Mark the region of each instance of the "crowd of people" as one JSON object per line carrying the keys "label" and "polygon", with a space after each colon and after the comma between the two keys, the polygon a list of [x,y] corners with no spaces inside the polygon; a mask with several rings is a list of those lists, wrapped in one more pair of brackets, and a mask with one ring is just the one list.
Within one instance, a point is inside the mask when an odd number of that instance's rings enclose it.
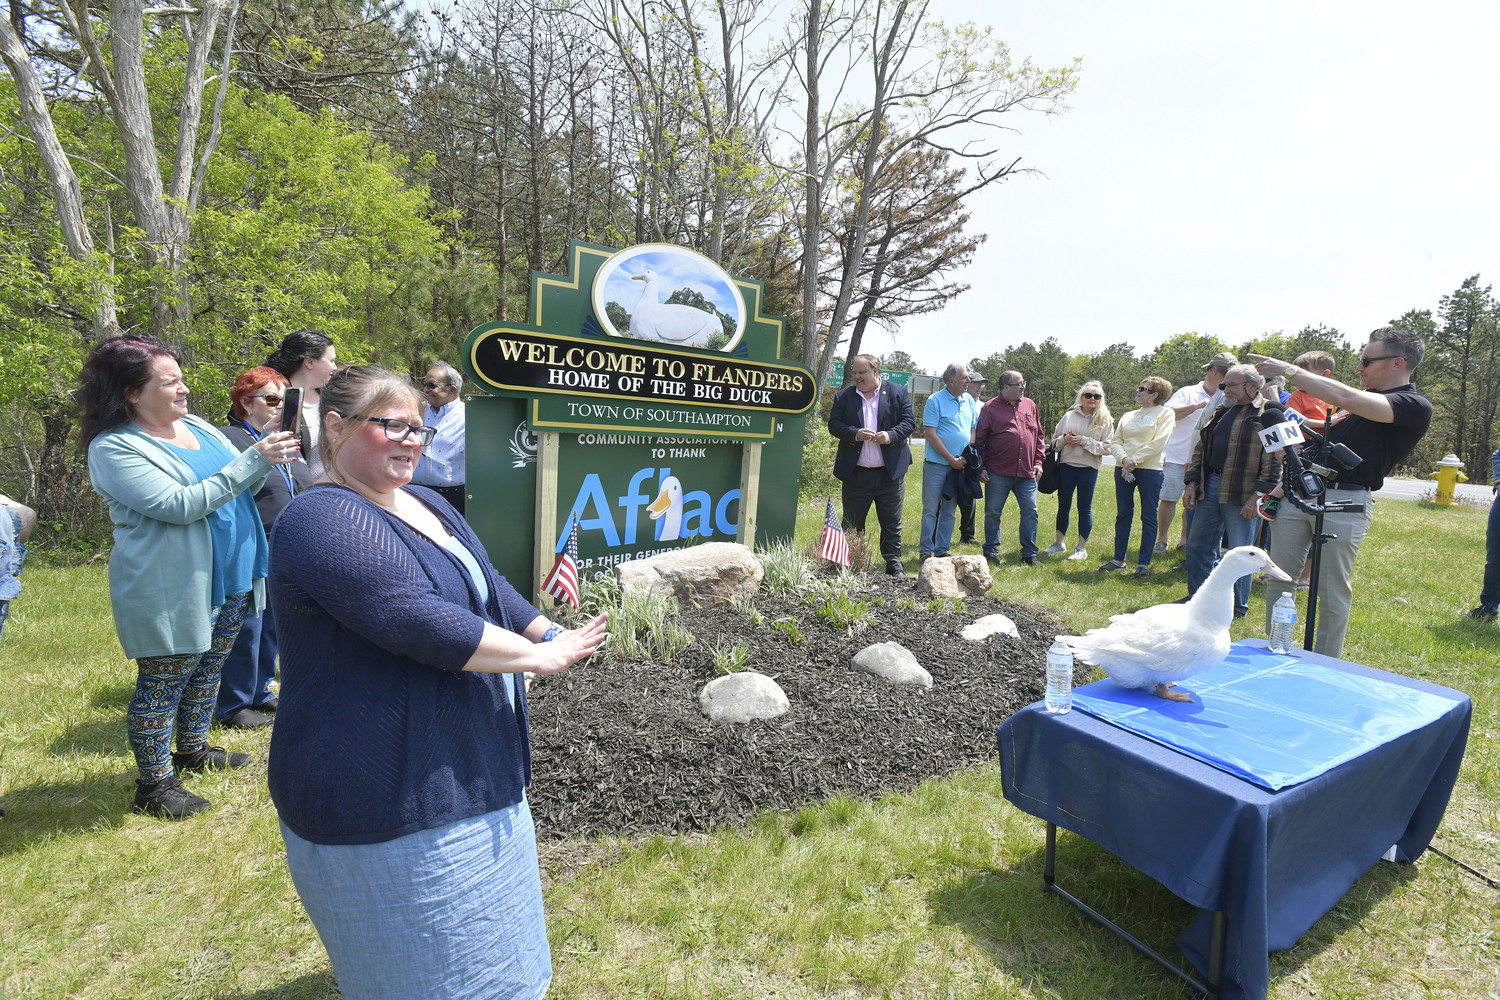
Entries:
{"label": "crowd of people", "polygon": [[[558,674],[591,654],[603,639],[607,615],[570,630],[550,622],[499,575],[462,515],[464,459],[461,377],[447,364],[429,370],[422,394],[405,378],[373,366],[339,366],[332,340],[315,331],[297,331],[261,365],[236,377],[225,425],[219,429],[187,411],[188,392],[174,348],[150,337],[122,336],[95,347],[85,362],[77,395],[90,477],[115,526],[108,585],[117,635],[138,673],[125,721],[138,772],[132,809],[176,821],[211,808],[181,780],[204,769],[244,768],[251,757],[209,743],[210,725],[255,729],[272,724],[268,779],[296,889],[327,950],[344,997],[540,997],[551,978],[535,838],[525,792],[531,772],[524,674]],[[18,575],[27,511],[5,499],[1,584]],[[283,404],[293,386],[303,393],[299,430],[283,430]]]}
{"label": "crowd of people", "polygon": [[[184,774],[248,765],[250,757],[209,743],[211,724],[250,729],[273,724],[268,777],[296,890],[326,946],[344,996],[541,996],[551,977],[533,827],[526,799],[530,762],[525,673],[558,674],[592,654],[604,637],[605,615],[572,630],[553,623],[498,574],[465,519],[463,377],[446,363],[430,367],[419,390],[403,377],[372,366],[339,366],[331,338],[300,330],[234,381],[222,428],[192,415],[177,353],[149,336],[104,341],[86,358],[77,395],[90,477],[115,526],[108,581],[116,632],[138,675],[125,720],[138,772],[132,808],[157,817],[181,820],[211,807],[182,783]],[[1351,570],[1375,510],[1370,496],[1427,431],[1433,408],[1411,382],[1425,349],[1414,333],[1390,326],[1372,332],[1358,364],[1359,389],[1333,379],[1333,358],[1315,351],[1292,361],[1218,354],[1204,363],[1202,382],[1178,389],[1156,375],[1140,380],[1133,407],[1115,419],[1099,382],[1087,381],[1049,433],[1019,371],[1002,371],[988,401],[964,365],[951,364],[923,408],[921,560],[950,554],[957,511],[983,496],[983,556],[998,565],[1002,516],[1012,496],[1019,510],[1020,563],[1035,567],[1044,555],[1086,560],[1098,471],[1112,458],[1117,515],[1107,573],[1126,570],[1138,503],[1141,533],[1132,573],[1143,578],[1167,548],[1179,501],[1189,597],[1202,585],[1222,550],[1260,540],[1280,567],[1307,572],[1315,517],[1283,497],[1282,454],[1265,449],[1259,432],[1285,421],[1288,408],[1363,459],[1327,484],[1338,511],[1326,514],[1316,652],[1340,656],[1352,601]],[[882,379],[878,358],[857,355],[829,414],[846,529],[863,531],[873,503],[886,572],[904,576],[902,504],[917,421],[907,389]],[[16,589],[35,512],[0,495],[0,629]],[[1488,519],[1487,565],[1476,620],[1500,616],[1500,502]],[[1059,502],[1053,545],[1038,550],[1038,479],[1053,465]],[[285,401],[294,386],[303,397],[298,431],[283,430]],[[1235,616],[1249,614],[1249,577],[1235,585]],[[1292,585],[1267,580],[1266,610]],[[1500,451],[1494,454],[1495,491],[1500,495]]]}
{"label": "crowd of people", "polygon": [[[1284,497],[1281,452],[1266,449],[1259,432],[1290,419],[1353,450],[1363,461],[1330,475],[1325,530],[1337,536],[1323,546],[1316,652],[1340,656],[1352,602],[1352,566],[1374,512],[1372,494],[1425,435],[1434,409],[1411,381],[1425,351],[1419,336],[1390,325],[1371,332],[1357,367],[1358,388],[1333,379],[1334,358],[1325,351],[1311,351],[1290,362],[1250,354],[1247,364],[1226,351],[1204,361],[1202,381],[1176,389],[1159,375],[1141,379],[1132,407],[1115,420],[1099,381],[1086,381],[1050,433],[1045,433],[1021,372],[1002,371],[995,394],[982,403],[966,365],[950,364],[923,408],[922,517],[918,545],[920,561],[951,553],[956,509],[982,489],[985,515],[982,553],[999,566],[1000,522],[1011,496],[1019,509],[1020,563],[1035,567],[1044,555],[1084,561],[1093,527],[1092,502],[1105,455],[1113,459],[1116,512],[1112,556],[1098,567],[1104,573],[1130,569],[1128,543],[1139,508],[1141,537],[1132,575],[1148,579],[1153,559],[1166,554],[1179,503],[1183,508],[1177,545],[1184,549],[1188,599],[1202,586],[1223,550],[1259,542],[1285,571],[1301,570],[1296,583],[1267,582],[1266,615],[1285,588],[1310,586],[1313,515]],[[838,443],[833,474],[843,483],[844,527],[862,533],[871,501],[876,503],[886,572],[904,576],[900,557],[905,470],[911,462],[909,440],[919,428],[905,387],[881,380],[878,358],[861,354],[850,363],[851,382],[834,397],[828,428]],[[1492,513],[1486,583],[1474,619],[1493,619],[1500,613],[1500,530]],[[1038,485],[1049,464],[1058,500],[1054,543],[1038,552]],[[1234,587],[1234,615],[1248,616],[1251,579],[1246,575]],[[1076,537],[1069,549],[1076,508]]]}

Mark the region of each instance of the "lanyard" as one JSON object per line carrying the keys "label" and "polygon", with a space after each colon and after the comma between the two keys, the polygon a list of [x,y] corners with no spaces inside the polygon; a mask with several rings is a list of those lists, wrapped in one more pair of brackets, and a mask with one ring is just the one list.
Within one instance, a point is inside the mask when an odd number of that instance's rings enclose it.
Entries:
{"label": "lanyard", "polygon": [[[295,496],[296,492],[295,484],[287,466],[278,464],[273,467],[281,474],[287,485],[290,495]],[[261,436],[245,419],[240,422],[250,434],[255,441],[260,440]]]}

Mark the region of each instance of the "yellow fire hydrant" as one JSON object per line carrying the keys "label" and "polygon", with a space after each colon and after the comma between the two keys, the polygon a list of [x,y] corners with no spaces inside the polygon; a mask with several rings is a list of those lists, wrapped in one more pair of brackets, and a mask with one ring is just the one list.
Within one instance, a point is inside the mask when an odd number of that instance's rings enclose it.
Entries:
{"label": "yellow fire hydrant", "polygon": [[1439,462],[1439,469],[1428,476],[1438,482],[1436,493],[1435,504],[1453,504],[1456,486],[1460,482],[1469,482],[1462,471],[1464,464],[1454,453],[1450,453]]}

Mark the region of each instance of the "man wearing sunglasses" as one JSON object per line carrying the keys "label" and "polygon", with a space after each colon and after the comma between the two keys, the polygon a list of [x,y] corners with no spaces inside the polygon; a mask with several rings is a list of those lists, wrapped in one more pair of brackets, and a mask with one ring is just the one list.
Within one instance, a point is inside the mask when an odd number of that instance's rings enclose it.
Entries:
{"label": "man wearing sunglasses", "polygon": [[[1201,367],[1204,374],[1201,382],[1184,386],[1176,391],[1165,404],[1173,411],[1176,423],[1163,455],[1164,482],[1158,505],[1159,535],[1153,555],[1162,556],[1166,554],[1170,529],[1185,488],[1184,473],[1195,443],[1200,420],[1213,413],[1220,391],[1219,386],[1224,380],[1229,368],[1238,363],[1236,355],[1221,351]],[[1191,525],[1191,511],[1184,511],[1178,548],[1185,548]]]}
{"label": "man wearing sunglasses", "polygon": [[[1426,353],[1420,336],[1401,327],[1389,326],[1372,331],[1357,366],[1360,390],[1278,359],[1248,354],[1260,373],[1287,376],[1288,384],[1340,410],[1330,419],[1325,433],[1329,441],[1346,445],[1363,459],[1353,470],[1340,470],[1325,494],[1328,501],[1354,501],[1360,505],[1355,510],[1325,514],[1324,531],[1337,536],[1323,544],[1315,651],[1333,657],[1341,656],[1352,598],[1352,572],[1355,558],[1373,517],[1373,492],[1382,488],[1385,475],[1408,456],[1427,431],[1433,415],[1433,405],[1413,386],[1412,375]],[[1291,504],[1283,504],[1277,517],[1270,555],[1283,568],[1300,566],[1310,551],[1314,518]],[[1267,579],[1267,623],[1275,601],[1293,585]]]}
{"label": "man wearing sunglasses", "polygon": [[428,404],[424,407],[424,424],[436,428],[436,436],[424,449],[412,479],[412,483],[430,487],[443,496],[461,515],[465,513],[465,404],[458,398],[463,379],[458,371],[446,363],[438,362],[427,370],[422,387]]}

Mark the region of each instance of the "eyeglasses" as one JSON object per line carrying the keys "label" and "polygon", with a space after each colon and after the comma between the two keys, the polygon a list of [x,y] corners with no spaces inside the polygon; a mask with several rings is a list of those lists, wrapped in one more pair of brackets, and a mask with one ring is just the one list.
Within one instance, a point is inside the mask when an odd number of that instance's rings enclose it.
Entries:
{"label": "eyeglasses", "polygon": [[1096,400],[1103,399],[1102,394],[1096,393],[1083,393],[1081,398],[1087,399]]}
{"label": "eyeglasses", "polygon": [[404,442],[413,432],[418,435],[421,444],[424,448],[431,443],[437,433],[437,429],[429,426],[414,425],[399,419],[375,417],[364,417],[366,421],[382,424],[387,439],[396,442]]}
{"label": "eyeglasses", "polygon": [[266,394],[262,395],[254,395],[246,398],[253,399],[261,399],[265,401],[268,406],[277,406],[281,404],[283,400],[282,395],[272,394]]}
{"label": "eyeglasses", "polygon": [[1004,384],[1004,388],[1013,387],[1025,388],[1027,384],[1025,381],[1015,381]]}
{"label": "eyeglasses", "polygon": [[1387,356],[1365,357],[1361,357],[1358,363],[1358,367],[1367,367],[1372,364],[1381,361],[1402,356],[1396,355],[1385,355]]}
{"label": "eyeglasses", "polygon": [[1228,389],[1231,388],[1238,388],[1249,383],[1242,381],[1237,383],[1230,383],[1228,382],[1222,383],[1222,388]]}

